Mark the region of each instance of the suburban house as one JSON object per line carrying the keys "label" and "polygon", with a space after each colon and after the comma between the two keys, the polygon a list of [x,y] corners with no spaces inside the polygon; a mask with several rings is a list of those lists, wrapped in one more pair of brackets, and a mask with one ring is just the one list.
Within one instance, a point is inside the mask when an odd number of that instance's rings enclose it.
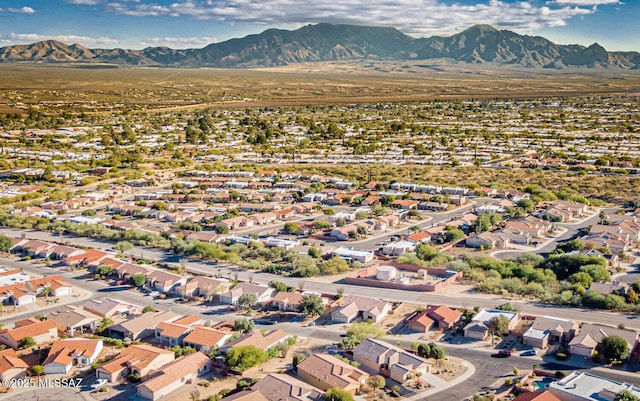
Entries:
{"label": "suburban house", "polygon": [[562,401],[548,390],[543,391],[529,392],[524,392],[513,398],[513,401]]}
{"label": "suburban house", "polygon": [[497,248],[505,248],[509,245],[511,240],[509,236],[503,234],[499,231],[494,232],[484,232],[468,237],[465,241],[465,246],[473,248],[482,248],[486,249]]}
{"label": "suburban house", "polygon": [[391,309],[391,305],[384,301],[378,300],[371,298],[355,296],[347,296],[342,298],[342,305],[336,310],[331,313],[331,319],[336,322],[349,323],[359,318],[365,321],[379,322],[388,314]]}
{"label": "suburban house", "polygon": [[271,301],[271,306],[277,309],[283,311],[297,312],[303,297],[304,296],[300,294],[295,292],[282,292],[282,291],[275,294]]}
{"label": "suburban house", "polygon": [[518,324],[520,320],[519,315],[515,312],[505,311],[497,309],[483,309],[475,315],[471,320],[473,322],[481,322],[486,324],[493,318],[499,316],[504,316],[508,321],[508,329],[511,330],[515,329]]}
{"label": "suburban house", "polygon": [[150,269],[146,275],[145,285],[150,288],[154,289],[161,292],[170,292],[174,288],[183,285],[187,282],[187,278],[180,275],[157,269]]}
{"label": "suburban house", "polygon": [[325,391],[333,387],[338,387],[354,395],[360,393],[360,389],[366,382],[369,377],[369,374],[333,356],[324,354],[312,354],[297,366],[297,375],[304,381],[320,389]]}
{"label": "suburban house", "polygon": [[620,282],[615,281],[611,282],[593,282],[589,287],[588,291],[594,291],[606,296],[613,294],[618,295],[624,297],[629,289],[630,289],[630,285],[625,282]]}
{"label": "suburban house", "polygon": [[335,256],[338,256],[348,261],[357,261],[363,264],[371,263],[375,256],[373,252],[354,249],[350,247],[339,247],[334,250],[332,254]]}
{"label": "suburban house", "polygon": [[219,347],[225,344],[231,337],[232,333],[228,331],[223,331],[213,328],[200,325],[195,325],[192,329],[182,340],[185,347],[188,346],[200,351],[204,348],[210,348]]}
{"label": "suburban house", "polygon": [[59,308],[47,314],[46,318],[55,323],[59,331],[63,332],[72,337],[77,333],[83,334],[86,333],[93,333],[96,328],[102,319],[100,316],[73,305],[68,305]]}
{"label": "suburban house", "polygon": [[270,373],[259,381],[259,382],[252,386],[252,390],[257,391],[263,395],[268,401],[319,401],[324,399],[324,391],[286,374],[276,374]]}
{"label": "suburban house", "polygon": [[208,356],[200,352],[196,352],[181,357],[163,366],[158,372],[153,374],[149,379],[137,386],[137,395],[143,399],[157,400],[162,398],[178,388],[196,378],[211,372],[211,361]]}
{"label": "suburban house", "polygon": [[18,357],[14,349],[9,348],[4,350],[0,350],[0,380],[5,380],[26,377],[29,368],[28,364]]}
{"label": "suburban house", "polygon": [[99,379],[105,379],[112,383],[120,382],[125,379],[130,374],[136,374],[140,376],[142,380],[146,380],[151,372],[160,370],[165,365],[171,362],[175,359],[175,352],[147,345],[131,345],[125,349],[113,359],[105,363],[96,369],[96,377]]}
{"label": "suburban house", "polygon": [[481,340],[485,340],[489,334],[489,330],[487,326],[482,322],[471,322],[465,326],[463,330],[464,334],[464,338],[465,337]]}
{"label": "suburban house", "polygon": [[45,374],[66,374],[70,372],[74,366],[80,368],[87,367],[95,362],[103,348],[103,341],[99,339],[86,339],[74,338],[72,339],[59,340],[53,343],[49,351],[47,358],[43,363]]}
{"label": "suburban house", "polygon": [[406,323],[412,331],[421,332],[426,332],[435,326],[440,329],[446,330],[451,328],[462,318],[462,312],[444,305],[430,305],[422,311],[416,313],[408,319]]}
{"label": "suburban house", "polygon": [[157,325],[163,322],[169,322],[176,319],[177,314],[171,311],[160,311],[156,312],[152,312],[144,313],[141,315],[133,317],[119,324],[109,327],[108,331],[111,336],[118,338],[129,338],[132,340],[139,340],[148,336],[155,335],[155,329]]}
{"label": "suburban house", "polygon": [[368,338],[353,349],[353,359],[361,364],[361,366],[383,376],[388,377],[402,384],[412,376],[429,373],[431,365],[425,360],[396,346],[380,340]]}
{"label": "suburban house", "polygon": [[189,297],[196,296],[211,300],[218,294],[220,294],[229,290],[230,284],[229,280],[225,279],[220,279],[201,276],[196,276],[184,284],[177,286],[172,290],[178,295],[184,297]]}
{"label": "suburban house", "polygon": [[91,299],[86,302],[83,306],[85,310],[102,317],[124,316],[139,313],[141,309],[138,305],[134,305],[129,303],[112,298],[106,298],[101,300]]}
{"label": "suburban house", "polygon": [[92,267],[100,265],[102,261],[106,259],[114,256],[114,254],[112,253],[94,249],[89,249],[84,252],[77,254],[66,256],[62,261],[64,265],[71,266],[92,266]]}
{"label": "suburban house", "polygon": [[237,304],[239,297],[245,294],[254,294],[257,298],[257,303],[263,303],[269,301],[275,293],[275,289],[268,286],[248,283],[242,283],[238,284],[230,290],[219,295],[221,303],[234,305]]}
{"label": "suburban house", "polygon": [[580,328],[580,332],[569,342],[569,350],[572,355],[578,355],[591,357],[598,346],[605,337],[614,336],[619,336],[626,340],[632,355],[635,351],[637,346],[638,337],[638,333],[634,331],[621,329],[600,325],[588,323],[584,323]]}
{"label": "suburban house", "polygon": [[186,335],[192,330],[194,326],[200,323],[200,318],[194,315],[190,315],[171,322],[161,322],[156,325],[155,330],[155,338],[160,341],[161,344],[166,344],[170,346],[174,346],[176,345],[181,346]]}
{"label": "suburban house", "polygon": [[0,302],[5,305],[11,305],[20,306],[30,304],[36,302],[36,294],[29,289],[25,283],[18,283],[14,284],[6,285],[0,287]]}
{"label": "suburban house", "polygon": [[246,334],[232,341],[225,344],[219,348],[220,352],[224,353],[229,349],[235,346],[240,346],[253,345],[259,348],[266,349],[273,347],[285,342],[289,338],[289,334],[279,329],[264,333],[260,331],[254,331]]}
{"label": "suburban house", "polygon": [[30,319],[21,320],[14,323],[15,328],[0,330],[0,343],[7,345],[9,347],[16,349],[19,347],[20,341],[27,337],[32,337],[37,344],[43,344],[58,339],[58,330],[54,322],[47,320],[40,321],[34,318],[28,318]]}
{"label": "suburban house", "polygon": [[544,213],[552,218],[552,219],[565,222],[586,217],[589,210],[586,204],[569,201],[560,200],[556,200],[548,207]]}
{"label": "suburban house", "polygon": [[578,323],[568,320],[545,316],[543,317],[537,317],[527,331],[523,335],[523,344],[528,346],[537,347],[541,349],[545,348],[547,345],[555,343],[567,343],[572,340],[579,330]]}
{"label": "suburban house", "polygon": [[559,380],[548,384],[548,390],[560,400],[583,401],[613,400],[617,394],[625,390],[630,392],[635,398],[640,398],[640,389],[630,384],[617,382],[613,380],[598,376],[590,373],[576,371]]}
{"label": "suburban house", "polygon": [[[59,297],[64,296],[68,296],[72,294],[72,286],[68,283],[59,275],[54,275],[30,280],[26,283],[28,288],[38,295],[42,295],[45,291],[49,291],[48,296]],[[44,289],[48,288],[48,290]]]}

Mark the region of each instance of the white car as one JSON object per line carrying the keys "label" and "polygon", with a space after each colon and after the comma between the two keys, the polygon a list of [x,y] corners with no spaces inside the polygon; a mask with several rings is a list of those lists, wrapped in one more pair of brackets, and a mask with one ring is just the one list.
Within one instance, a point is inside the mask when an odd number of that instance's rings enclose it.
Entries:
{"label": "white car", "polygon": [[536,347],[532,349],[533,354],[536,355],[541,351],[541,349],[537,347]]}
{"label": "white car", "polygon": [[97,379],[97,381],[90,386],[91,388],[96,389],[100,388],[101,387],[106,384],[108,383],[107,379]]}
{"label": "white car", "polygon": [[146,294],[149,296],[154,297],[159,295],[161,293],[158,291],[151,291]]}

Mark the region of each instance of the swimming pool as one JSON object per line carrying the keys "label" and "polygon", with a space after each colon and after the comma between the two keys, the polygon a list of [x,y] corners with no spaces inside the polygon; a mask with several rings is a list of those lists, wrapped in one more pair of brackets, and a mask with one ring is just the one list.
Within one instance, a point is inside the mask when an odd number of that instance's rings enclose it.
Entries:
{"label": "swimming pool", "polygon": [[544,390],[548,388],[549,383],[556,381],[555,379],[548,377],[544,377],[542,378],[537,380],[532,383],[535,387],[536,391],[540,390]]}

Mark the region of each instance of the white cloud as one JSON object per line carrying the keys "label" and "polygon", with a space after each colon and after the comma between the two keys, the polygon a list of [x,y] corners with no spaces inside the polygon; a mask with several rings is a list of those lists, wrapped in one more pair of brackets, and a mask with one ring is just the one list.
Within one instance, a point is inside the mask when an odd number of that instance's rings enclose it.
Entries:
{"label": "white cloud", "polygon": [[199,47],[213,43],[219,42],[219,39],[212,37],[189,37],[185,38],[179,37],[167,37],[161,38],[155,37],[157,38],[149,38],[140,42],[141,47],[152,47],[165,46],[173,48],[190,48]]}
{"label": "white cloud", "polygon": [[622,4],[622,2],[618,0],[553,0],[547,2],[547,4],[558,5],[587,6],[609,5],[613,5]]}
{"label": "white cloud", "polygon": [[25,7],[17,8],[0,8],[0,13],[4,12],[7,13],[12,13],[31,14],[35,14],[36,12],[33,8],[28,6],[23,6]]}
{"label": "white cloud", "polygon": [[604,4],[618,4],[619,0],[552,0],[542,6],[527,0],[508,1],[504,0],[477,0],[475,4],[462,4],[458,2],[439,0],[383,0],[372,2],[368,0],[347,0],[327,2],[300,0],[216,0],[175,0],[171,3],[158,0],[68,0],[76,3],[98,1],[104,3],[106,10],[116,14],[143,17],[183,17],[229,24],[242,23],[261,25],[284,25],[299,26],[309,23],[329,22],[398,27],[402,31],[413,36],[423,36],[452,34],[477,23],[485,23],[509,29],[530,31],[547,27],[564,26],[570,18],[598,12],[594,6]]}
{"label": "white cloud", "polygon": [[102,1],[100,0],[65,0],[66,3],[78,5],[96,5],[100,3]]}
{"label": "white cloud", "polygon": [[120,40],[106,37],[99,37],[95,38],[83,36],[68,35],[50,36],[32,33],[26,34],[11,33],[9,34],[0,34],[0,43],[16,44],[17,43],[31,43],[48,40],[54,40],[68,44],[79,43],[85,46],[113,46],[118,44]]}

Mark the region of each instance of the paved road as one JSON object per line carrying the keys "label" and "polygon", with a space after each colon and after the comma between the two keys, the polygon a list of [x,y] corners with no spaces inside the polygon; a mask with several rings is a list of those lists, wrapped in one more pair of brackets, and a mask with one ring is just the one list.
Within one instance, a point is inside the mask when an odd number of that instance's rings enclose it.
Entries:
{"label": "paved road", "polygon": [[[616,326],[622,324],[629,328],[640,329],[640,322],[635,315],[631,315],[579,308],[571,308],[554,305],[543,304],[526,300],[497,297],[489,297],[484,294],[466,293],[462,294],[432,293],[366,287],[349,285],[339,282],[325,282],[320,278],[296,278],[279,276],[258,271],[250,271],[234,266],[189,259],[187,269],[192,272],[203,273],[215,276],[219,271],[226,276],[227,272],[238,275],[238,279],[242,281],[252,281],[265,284],[273,280],[285,282],[289,286],[298,287],[303,283],[304,289],[329,294],[336,294],[339,289],[344,290],[344,295],[357,295],[375,298],[379,298],[395,302],[406,302],[420,304],[443,304],[455,307],[471,308],[476,306],[490,308],[509,301],[516,306],[520,313],[542,316],[549,315],[561,318]],[[172,253],[149,248],[136,247],[126,253],[134,256],[166,263],[179,263],[181,257]],[[65,241],[78,246],[102,248],[109,248],[114,245],[112,242],[65,236]],[[53,241],[61,239],[57,235],[35,231],[28,231],[13,229],[3,229],[4,235],[19,236],[24,232],[28,237]]]}

